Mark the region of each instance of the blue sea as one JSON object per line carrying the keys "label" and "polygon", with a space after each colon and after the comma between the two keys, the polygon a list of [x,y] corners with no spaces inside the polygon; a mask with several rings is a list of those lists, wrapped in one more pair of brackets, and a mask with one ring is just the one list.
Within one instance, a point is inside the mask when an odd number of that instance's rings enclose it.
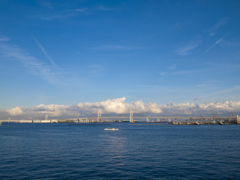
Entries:
{"label": "blue sea", "polygon": [[[34,124],[4,123],[0,126],[0,179],[105,179],[240,179],[240,125],[163,125],[152,123],[149,125],[130,125],[129,123],[93,124]],[[118,131],[104,131],[104,128],[118,128]]]}

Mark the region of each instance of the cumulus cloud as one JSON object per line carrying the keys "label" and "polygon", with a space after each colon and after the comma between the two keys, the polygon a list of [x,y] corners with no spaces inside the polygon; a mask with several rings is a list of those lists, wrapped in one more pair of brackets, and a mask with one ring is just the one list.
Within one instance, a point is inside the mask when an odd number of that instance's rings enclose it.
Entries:
{"label": "cumulus cloud", "polygon": [[148,102],[150,103],[145,103],[141,100],[136,101],[129,103],[125,102],[127,98],[123,97],[124,98],[109,99],[105,101],[89,103],[90,102],[81,103],[71,106],[53,104],[47,105],[42,104],[32,107],[34,108],[21,107],[17,107],[4,111],[0,111],[0,119],[11,117],[12,118],[18,119],[31,117],[37,119],[44,119],[45,115],[47,115],[51,118],[66,118],[89,117],[97,117],[98,109],[101,109],[102,116],[117,115],[125,115],[129,114],[130,108],[133,110],[134,114],[143,115],[143,116],[150,115],[168,115],[173,116],[178,115],[199,116],[199,114],[206,115],[211,115],[214,113],[221,114],[226,116],[232,112],[236,114],[240,112],[240,101],[230,101],[211,103],[212,102],[207,102],[203,104],[187,103],[182,103],[178,104],[171,102],[165,105],[160,105],[156,103]]}
{"label": "cumulus cloud", "polygon": [[101,109],[103,113],[107,114],[111,113],[120,114],[128,113],[130,109],[131,108],[134,112],[139,113],[145,113],[149,112],[156,113],[160,113],[161,111],[161,110],[156,103],[152,103],[150,102],[147,104],[143,104],[145,103],[141,100],[135,101],[131,103],[127,103],[125,102],[126,98],[124,96],[123,98],[111,99],[106,100],[106,101],[90,103],[80,103],[76,105],[79,109],[84,110],[88,112],[96,113],[98,108],[100,108]]}
{"label": "cumulus cloud", "polygon": [[[80,113],[76,111],[72,108],[68,106],[64,105],[57,105],[53,104],[49,105],[39,104],[41,105],[35,106],[32,110],[34,112],[38,112],[39,114],[48,115],[51,117],[55,117],[68,116],[73,117],[71,116],[77,117],[75,116],[80,116]],[[31,111],[31,109],[29,110]]]}
{"label": "cumulus cloud", "polygon": [[23,112],[21,108],[17,106],[17,107],[7,110],[8,113],[12,116],[20,115],[24,113]]}

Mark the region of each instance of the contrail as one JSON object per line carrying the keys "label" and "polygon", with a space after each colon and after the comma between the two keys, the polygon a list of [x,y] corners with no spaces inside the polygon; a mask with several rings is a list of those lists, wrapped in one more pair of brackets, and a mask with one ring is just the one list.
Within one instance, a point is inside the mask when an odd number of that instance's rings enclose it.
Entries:
{"label": "contrail", "polygon": [[32,35],[32,37],[37,44],[45,55],[47,57],[54,67],[58,67],[57,66],[55,63],[47,53],[42,45],[38,42],[36,38]]}
{"label": "contrail", "polygon": [[217,41],[210,47],[206,50],[203,54],[207,52],[216,45],[220,43],[221,42],[223,38],[222,38]]}
{"label": "contrail", "polygon": [[224,35],[223,37],[218,40],[204,52],[196,58],[193,60],[195,60],[200,57],[204,54],[206,53],[212,48],[221,42],[222,42],[223,38],[227,35]]}

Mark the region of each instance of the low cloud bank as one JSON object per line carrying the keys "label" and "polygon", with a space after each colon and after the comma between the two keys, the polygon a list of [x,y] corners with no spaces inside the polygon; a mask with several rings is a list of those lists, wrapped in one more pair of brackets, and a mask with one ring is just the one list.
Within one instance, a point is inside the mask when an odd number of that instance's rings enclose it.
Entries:
{"label": "low cloud bank", "polygon": [[14,119],[25,119],[29,118],[38,119],[43,119],[47,114],[49,118],[67,118],[88,117],[92,117],[97,116],[98,109],[101,109],[103,116],[114,115],[121,115],[129,113],[130,108],[133,110],[134,114],[145,115],[173,115],[171,116],[179,115],[177,116],[184,115],[193,116],[206,115],[219,114],[219,116],[227,116],[231,113],[240,114],[240,101],[227,101],[219,103],[213,103],[207,102],[204,104],[184,103],[176,104],[172,102],[168,104],[164,105],[159,105],[155,103],[150,102],[146,104],[141,100],[136,101],[129,103],[125,102],[126,98],[124,96],[123,98],[111,99],[106,100],[106,101],[90,103],[80,103],[72,106],[60,105],[55,104],[47,105],[41,104],[32,108],[18,106],[14,108],[4,111],[0,111],[0,118],[3,119],[9,118]]}

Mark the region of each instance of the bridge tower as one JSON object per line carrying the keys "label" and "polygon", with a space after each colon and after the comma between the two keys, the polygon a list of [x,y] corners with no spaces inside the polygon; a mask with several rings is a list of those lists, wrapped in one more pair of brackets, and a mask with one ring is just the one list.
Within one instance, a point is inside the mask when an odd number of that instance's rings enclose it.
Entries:
{"label": "bridge tower", "polygon": [[133,113],[131,107],[130,109],[130,121],[128,122],[133,123],[134,122],[133,119]]}
{"label": "bridge tower", "polygon": [[98,122],[101,122],[101,109],[98,109]]}
{"label": "bridge tower", "polygon": [[148,122],[150,122],[149,117],[146,117],[146,122],[150,123]]}

